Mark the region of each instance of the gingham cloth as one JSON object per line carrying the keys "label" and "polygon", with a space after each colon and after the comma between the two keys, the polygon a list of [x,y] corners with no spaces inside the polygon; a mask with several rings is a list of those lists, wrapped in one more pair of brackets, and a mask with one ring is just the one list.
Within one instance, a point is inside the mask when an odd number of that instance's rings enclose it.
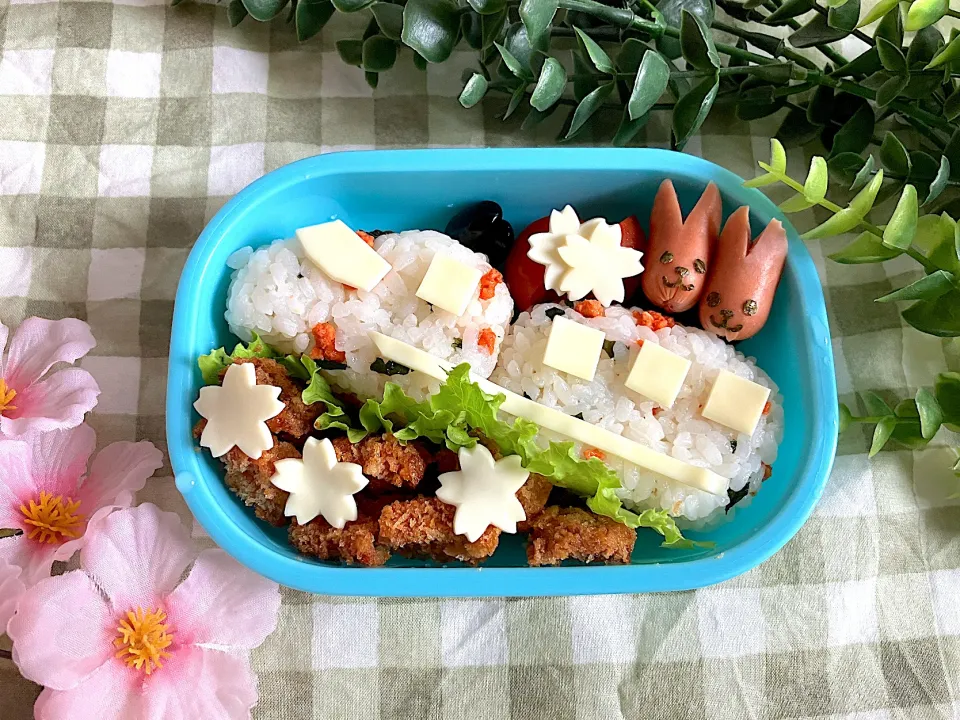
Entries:
{"label": "gingham cloth", "polygon": [[[868,434],[855,430],[842,438],[833,478],[814,515],[788,546],[760,568],[714,588],[666,595],[492,600],[386,600],[325,597],[286,591],[277,630],[253,656],[261,690],[255,718],[542,720],[614,718],[951,718],[960,714],[960,507],[944,499],[948,478],[945,444],[916,453],[892,448],[867,461]],[[300,46],[284,21],[229,28],[225,7],[136,0],[122,4],[1,0],[0,13],[0,321],[14,325],[27,315],[82,317],[90,323],[99,345],[83,363],[104,390],[91,421],[102,444],[121,439],[149,439],[165,450],[163,409],[168,341],[175,289],[182,264],[204,224],[232,193],[280,164],[317,153],[350,148],[550,144],[558,128],[552,120],[534,136],[518,132],[523,113],[502,124],[503,101],[465,112],[457,104],[461,73],[473,54],[458,54],[445,66],[419,72],[406,54],[373,93],[359,71],[341,64],[332,42],[361,32],[367,17],[336,18],[322,37]],[[960,370],[960,357],[949,345],[904,327],[894,307],[872,299],[917,277],[910,261],[852,268],[823,262],[842,240],[809,245],[826,288],[841,397],[851,403],[854,389],[901,396],[945,369]],[[775,125],[747,126],[719,110],[688,150],[750,177]],[[20,678],[9,661],[0,661],[0,719],[29,718],[37,688]],[[139,496],[191,519],[166,465]],[[660,115],[639,136],[648,145],[667,146],[668,126]],[[790,169],[802,176],[808,158],[794,153]],[[816,220],[810,212],[796,220],[802,227]]]}

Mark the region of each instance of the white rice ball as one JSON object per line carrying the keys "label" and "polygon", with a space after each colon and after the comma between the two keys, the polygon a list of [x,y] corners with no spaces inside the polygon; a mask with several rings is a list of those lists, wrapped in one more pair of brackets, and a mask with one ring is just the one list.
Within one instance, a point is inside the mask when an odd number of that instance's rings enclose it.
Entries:
{"label": "white rice ball", "polygon": [[[680,325],[655,331],[637,322],[631,310],[616,306],[606,309],[603,317],[587,318],[565,305],[543,304],[521,314],[503,342],[497,366],[490,378],[493,382],[547,406],[559,410],[681,460],[710,469],[729,480],[729,489],[756,491],[762,482],[765,464],[773,464],[783,431],[782,400],[773,381],[749,358],[712,333]],[[623,487],[619,493],[626,506],[636,509],[659,508],[700,525],[721,515],[728,500],[670,480],[609,455],[604,461],[619,473]],[[752,437],[703,418],[700,411],[721,368],[770,388],[770,413],[763,415]],[[542,361],[553,317],[561,313],[571,320],[602,330],[611,344],[602,353],[594,379],[590,382],[544,365]],[[624,387],[638,341],[653,342],[693,362],[679,395],[671,408],[661,408],[654,402]]]}

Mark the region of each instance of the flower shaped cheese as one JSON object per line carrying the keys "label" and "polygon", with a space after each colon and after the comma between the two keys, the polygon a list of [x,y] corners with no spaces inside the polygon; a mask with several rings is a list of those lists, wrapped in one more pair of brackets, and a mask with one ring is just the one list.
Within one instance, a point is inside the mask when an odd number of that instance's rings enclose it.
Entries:
{"label": "flower shaped cheese", "polygon": [[296,516],[297,522],[302,525],[321,515],[332,526],[339,529],[344,527],[345,522],[357,520],[357,506],[353,496],[369,483],[358,463],[338,462],[333,445],[329,439],[318,440],[311,437],[305,442],[302,459],[291,458],[275,462],[276,473],[271,477],[271,484],[290,493],[284,512],[286,516]]}
{"label": "flower shaped cheese", "polygon": [[530,259],[545,266],[544,285],[546,289],[567,294],[571,300],[579,300],[591,292],[605,307],[624,300],[623,278],[635,276],[643,271],[640,251],[621,246],[622,230],[618,224],[609,225],[603,218],[594,218],[582,224],[572,207],[567,205],[561,213],[555,210],[551,213],[549,232],[533,234],[529,239],[530,249],[527,254]]}
{"label": "flower shaped cheese", "polygon": [[222,456],[235,446],[252,459],[256,459],[273,446],[273,437],[266,425],[265,421],[278,415],[286,405],[278,400],[280,388],[268,385],[257,385],[255,368],[251,363],[229,365],[220,386],[213,385],[202,388],[193,408],[208,421],[201,434],[200,445],[208,448],[214,457]]}
{"label": "flower shaped cheese", "polygon": [[435,494],[440,500],[457,508],[454,517],[454,533],[465,536],[469,542],[475,542],[489,526],[493,525],[508,533],[516,533],[516,522],[525,520],[525,513],[515,494],[527,480],[530,473],[522,468],[519,456],[512,455],[495,462],[489,450],[478,443],[474,448],[463,448],[459,450],[460,471],[441,474],[439,478],[441,486]]}

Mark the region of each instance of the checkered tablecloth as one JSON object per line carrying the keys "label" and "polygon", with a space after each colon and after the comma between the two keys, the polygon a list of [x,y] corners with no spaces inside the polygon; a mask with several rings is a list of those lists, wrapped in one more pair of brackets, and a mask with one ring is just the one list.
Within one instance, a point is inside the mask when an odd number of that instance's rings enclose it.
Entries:
{"label": "checkered tablecloth", "polygon": [[[542,720],[613,718],[952,718],[960,712],[960,506],[945,500],[947,453],[943,443],[917,453],[890,448],[870,462],[866,433],[855,431],[842,438],[833,478],[814,515],[789,545],[766,564],[742,577],[702,591],[664,595],[492,600],[384,600],[325,597],[285,591],[278,629],[254,655],[261,697],[255,718]],[[473,56],[459,53],[444,67],[418,71],[406,55],[372,92],[359,70],[342,65],[332,43],[350,30],[359,37],[367,17],[336,18],[322,37],[300,46],[284,21],[229,28],[225,6],[186,4],[173,8],[161,0],[128,0],[122,3],[0,0],[0,320],[11,325],[30,315],[86,318],[99,344],[83,362],[104,389],[92,420],[102,444],[121,439],[148,439],[165,449],[163,407],[169,331],[178,274],[197,234],[228,197],[265,172],[303,156],[350,148],[550,144],[558,128],[548,122],[536,135],[519,134],[519,116],[501,124],[502,101],[464,112],[456,103],[460,72]],[[872,299],[916,277],[909,261],[857,268],[823,262],[843,241],[809,245],[826,288],[841,397],[850,403],[854,389],[901,395],[945,369],[960,370],[956,347],[905,328],[893,306]],[[718,110],[688,150],[752,177],[756,159],[766,157],[769,125],[748,126]],[[37,688],[19,678],[10,662],[0,660],[0,719],[29,718]],[[166,464],[140,496],[191,519]],[[666,147],[669,129],[661,116],[644,129],[639,141]],[[792,154],[791,168],[802,175],[807,158]]]}

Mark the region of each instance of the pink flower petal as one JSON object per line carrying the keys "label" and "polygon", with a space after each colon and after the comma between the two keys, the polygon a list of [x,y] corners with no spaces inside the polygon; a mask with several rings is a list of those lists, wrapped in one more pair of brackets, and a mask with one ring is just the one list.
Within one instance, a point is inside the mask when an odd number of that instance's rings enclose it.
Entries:
{"label": "pink flower petal", "polygon": [[31,448],[31,468],[32,482],[38,494],[42,489],[52,494],[78,499],[81,478],[86,472],[88,461],[96,446],[96,432],[88,425],[84,424],[73,428],[40,433],[30,433],[21,437]]}
{"label": "pink flower petal", "polygon": [[163,604],[172,627],[176,627],[178,643],[208,644],[249,650],[259,646],[276,627],[281,598],[278,585],[245,568],[219,549],[204,550],[198,557],[187,579],[173,591]]}
{"label": "pink flower petal", "polygon": [[82,422],[85,414],[95,406],[101,390],[92,375],[84,369],[72,367],[53,373],[43,381],[34,383],[19,391],[15,399],[16,409],[0,417],[0,433],[11,437],[21,435],[27,432],[47,432],[58,429],[75,427]]}
{"label": "pink flower petal", "polygon": [[171,591],[196,555],[188,534],[176,513],[162,512],[155,505],[146,504],[113,512],[88,530],[80,562],[104,591],[116,609],[123,612],[139,606],[145,609],[158,607],[161,599]]}
{"label": "pink flower petal", "polygon": [[139,443],[125,442],[116,442],[103,449],[95,456],[89,473],[81,488],[82,507],[91,508],[100,508],[107,505],[128,506],[132,503],[134,494],[143,488],[148,478],[162,466],[163,458],[162,453],[152,443],[144,441]]}
{"label": "pink flower petal", "polygon": [[50,576],[51,568],[61,546],[55,543],[42,543],[28,537],[31,527],[24,525],[25,534],[21,536],[0,540],[0,561],[5,561],[22,569],[21,581],[29,587]]}
{"label": "pink flower petal", "polygon": [[11,528],[22,528],[23,516],[19,509],[21,505],[38,494],[31,469],[32,455],[30,446],[24,442],[0,438],[0,527]]}
{"label": "pink flower petal", "polygon": [[25,586],[19,578],[21,571],[19,567],[0,561],[0,634],[5,633],[7,624],[13,615],[20,597],[25,590]]}
{"label": "pink flower petal", "polygon": [[[46,689],[41,693],[34,706],[34,720],[139,720],[142,716],[142,699],[137,692],[137,683],[140,673],[129,668],[118,661],[112,661],[103,665],[77,686],[65,691]],[[191,691],[185,688],[186,694]]]}
{"label": "pink flower petal", "polygon": [[9,622],[7,631],[14,644],[15,660],[22,673],[27,679],[57,690],[74,688],[114,656],[112,641],[115,635],[115,615],[88,576],[80,571],[72,571],[59,576],[45,579],[23,593],[16,615]]}
{"label": "pink flower petal", "polygon": [[3,323],[0,323],[0,377],[4,376],[3,369],[4,369],[3,352],[7,341],[9,330]]}
{"label": "pink flower petal", "polygon": [[5,372],[5,380],[19,392],[36,382],[54,365],[60,362],[73,363],[88,353],[96,344],[88,324],[82,321],[71,318],[54,321],[32,317],[23,321],[15,332],[10,343]]}
{"label": "pink flower petal", "polygon": [[247,656],[194,647],[182,647],[177,650],[172,658],[159,670],[154,672],[145,683],[142,714],[137,720],[195,720],[199,718],[219,718],[237,720],[250,717],[250,710],[257,702],[257,676],[252,672]]}

